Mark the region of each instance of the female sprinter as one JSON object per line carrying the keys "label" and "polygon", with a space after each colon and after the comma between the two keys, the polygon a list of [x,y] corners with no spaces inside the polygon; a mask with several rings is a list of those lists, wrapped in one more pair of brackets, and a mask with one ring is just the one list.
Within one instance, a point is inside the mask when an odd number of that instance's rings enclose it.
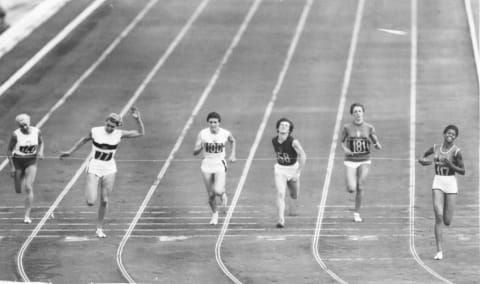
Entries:
{"label": "female sprinter", "polygon": [[353,121],[344,125],[342,133],[342,147],[345,153],[344,164],[346,167],[346,179],[347,191],[351,193],[356,193],[355,202],[355,207],[353,215],[353,222],[363,222],[359,212],[361,207],[364,190],[364,185],[371,165],[370,152],[372,144],[377,149],[381,149],[381,145],[378,140],[374,126],[364,121],[364,113],[365,109],[363,105],[358,103],[353,103],[350,107],[350,113],[353,117]]}
{"label": "female sprinter", "polygon": [[442,225],[449,226],[452,222],[458,191],[457,181],[455,175],[457,173],[461,175],[465,174],[464,162],[459,147],[454,144],[455,139],[458,137],[459,133],[458,127],[454,125],[449,125],[443,130],[444,140],[440,146],[435,144],[427,150],[419,160],[419,163],[424,166],[432,164],[431,160],[426,158],[433,154],[433,161],[435,168],[435,173],[432,188],[432,195],[435,218],[434,232],[436,241],[437,252],[433,259],[438,260],[443,259],[442,240]]}
{"label": "female sprinter", "polygon": [[218,214],[216,200],[216,195],[221,198],[223,206],[227,206],[227,197],[225,189],[227,165],[225,158],[226,150],[225,150],[227,142],[230,144],[231,152],[229,159],[230,162],[235,162],[236,158],[236,142],[234,137],[231,132],[220,127],[221,119],[220,115],[215,112],[210,112],[207,116],[206,122],[210,125],[199,132],[193,151],[194,156],[198,155],[203,152],[203,159],[201,165],[201,170],[202,176],[208,195],[208,200],[212,213],[210,225],[218,225]]}
{"label": "female sprinter", "polygon": [[291,199],[290,208],[290,215],[296,215],[294,200],[297,200],[300,188],[300,174],[306,163],[306,154],[298,140],[291,135],[294,127],[293,123],[289,120],[285,118],[281,118],[276,122],[277,136],[272,139],[273,146],[276,156],[277,162],[274,167],[274,174],[275,184],[277,191],[277,199],[278,219],[277,228],[284,228],[285,224],[284,214],[285,210],[285,202],[286,188],[288,188]]}
{"label": "female sprinter", "polygon": [[122,117],[115,113],[111,113],[106,119],[105,126],[101,126],[92,128],[87,136],[83,137],[74,144],[70,150],[61,153],[60,158],[68,157],[88,141],[92,141],[92,150],[87,168],[86,197],[87,206],[93,206],[96,202],[98,190],[100,185],[100,201],[96,233],[97,237],[102,238],[107,237],[103,231],[103,225],[110,194],[112,192],[117,169],[114,156],[118,146],[122,138],[133,138],[145,135],[144,125],[139,112],[135,107],[132,107],[131,112],[132,117],[136,120],[138,129],[136,130],[121,130],[116,128],[123,125]]}
{"label": "female sprinter", "polygon": [[33,185],[36,176],[37,168],[37,159],[42,159],[44,146],[41,131],[37,128],[30,125],[30,116],[26,114],[20,114],[15,119],[19,128],[14,131],[10,139],[8,146],[8,155],[11,167],[11,175],[14,177],[15,191],[20,194],[23,188],[27,195],[25,201],[25,208],[24,223],[29,224],[32,222],[30,216],[33,200],[34,200]]}

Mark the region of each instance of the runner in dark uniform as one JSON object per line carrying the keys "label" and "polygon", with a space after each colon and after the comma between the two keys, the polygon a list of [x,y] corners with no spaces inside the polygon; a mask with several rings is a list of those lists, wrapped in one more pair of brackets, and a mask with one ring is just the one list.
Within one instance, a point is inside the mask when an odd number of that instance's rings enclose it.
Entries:
{"label": "runner in dark uniform", "polygon": [[[425,166],[434,163],[435,169],[435,174],[432,187],[432,195],[435,218],[435,225],[434,227],[437,251],[434,259],[439,260],[443,259],[443,253],[442,244],[443,240],[442,231],[442,225],[449,226],[452,222],[458,191],[457,181],[455,175],[457,173],[461,175],[465,174],[463,158],[459,147],[454,144],[454,142],[459,133],[458,128],[454,125],[448,125],[444,130],[444,142],[440,145],[434,145],[427,150],[419,160],[420,164]],[[433,154],[433,161],[426,158]]]}
{"label": "runner in dark uniform", "polygon": [[277,228],[283,228],[285,225],[284,211],[285,213],[285,200],[286,188],[288,188],[290,193],[290,216],[296,215],[294,200],[297,200],[300,187],[300,174],[306,162],[306,154],[298,140],[291,136],[291,132],[293,131],[293,124],[290,120],[283,118],[278,120],[276,125],[277,131],[277,136],[272,139],[272,142],[276,156],[277,162],[274,167],[274,171],[275,183],[277,191],[277,197],[278,219]]}

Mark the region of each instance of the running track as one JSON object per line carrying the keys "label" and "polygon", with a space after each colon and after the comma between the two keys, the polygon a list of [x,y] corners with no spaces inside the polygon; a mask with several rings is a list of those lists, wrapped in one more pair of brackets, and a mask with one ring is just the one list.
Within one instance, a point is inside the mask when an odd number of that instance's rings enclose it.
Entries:
{"label": "running track", "polygon": [[[32,281],[61,283],[477,283],[480,276],[478,164],[479,110],[477,64],[472,43],[479,31],[471,32],[467,15],[471,12],[470,24],[478,24],[478,1],[425,0],[421,1],[337,0],[230,0],[142,1],[108,0],[0,98],[2,148],[6,148],[16,113],[29,112],[34,122],[42,121],[47,158],[41,161],[36,182],[36,205],[31,226],[22,224],[22,198],[14,193],[7,169],[1,172],[2,185],[0,209],[0,279],[10,281]],[[134,103],[144,115],[147,133],[144,138],[124,141],[117,155],[119,171],[107,221],[107,239],[99,240],[93,237],[95,209],[84,206],[82,163],[90,149],[86,146],[65,162],[54,158],[94,126],[101,124],[108,112],[124,112]],[[451,122],[460,126],[459,144],[465,156],[467,175],[459,178],[460,192],[453,227],[445,232],[445,260],[434,262],[433,215],[430,198],[431,168],[418,167],[414,159],[433,143],[441,142],[441,130]],[[207,113],[213,109],[223,114],[223,126],[232,131],[238,140],[238,162],[229,166],[227,188],[232,205],[217,228],[207,225],[210,215],[199,173],[199,161],[192,157],[193,143]],[[351,222],[352,195],[345,193],[341,150],[336,137],[338,128],[349,119],[348,107],[354,100],[366,104],[366,120],[374,124],[385,149],[376,152],[367,186],[362,225]],[[271,138],[275,133],[274,122],[284,115],[295,121],[294,135],[299,138],[310,159],[302,177],[299,216],[288,218],[285,230],[276,229]],[[0,80],[5,81],[91,2],[80,0],[69,4],[1,60]],[[127,113],[125,129],[135,127]]]}

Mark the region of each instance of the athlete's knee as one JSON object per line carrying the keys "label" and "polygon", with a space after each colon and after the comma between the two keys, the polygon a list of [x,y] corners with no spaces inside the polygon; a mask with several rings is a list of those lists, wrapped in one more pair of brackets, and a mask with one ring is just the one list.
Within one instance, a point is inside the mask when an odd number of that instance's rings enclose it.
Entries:
{"label": "athlete's knee", "polygon": [[436,224],[440,224],[445,223],[444,217],[443,214],[436,214],[435,220]]}

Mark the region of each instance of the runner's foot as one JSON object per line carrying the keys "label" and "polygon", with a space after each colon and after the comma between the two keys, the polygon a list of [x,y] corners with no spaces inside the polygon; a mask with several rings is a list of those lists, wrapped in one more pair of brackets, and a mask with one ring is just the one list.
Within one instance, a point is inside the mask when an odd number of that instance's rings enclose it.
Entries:
{"label": "runner's foot", "polygon": [[32,222],[31,218],[26,216],[27,217],[25,217],[23,222],[26,224],[31,224]]}
{"label": "runner's foot", "polygon": [[442,260],[443,258],[443,252],[441,251],[439,252],[437,252],[437,253],[434,257],[435,260]]}
{"label": "runner's foot", "polygon": [[210,221],[210,225],[217,225],[218,223],[218,212],[214,212],[216,213],[213,213]]}
{"label": "runner's foot", "polygon": [[97,228],[95,233],[98,238],[106,238],[106,235],[101,228]]}
{"label": "runner's foot", "polygon": [[362,218],[361,218],[359,213],[355,212],[353,214],[353,221],[356,222],[362,222]]}

